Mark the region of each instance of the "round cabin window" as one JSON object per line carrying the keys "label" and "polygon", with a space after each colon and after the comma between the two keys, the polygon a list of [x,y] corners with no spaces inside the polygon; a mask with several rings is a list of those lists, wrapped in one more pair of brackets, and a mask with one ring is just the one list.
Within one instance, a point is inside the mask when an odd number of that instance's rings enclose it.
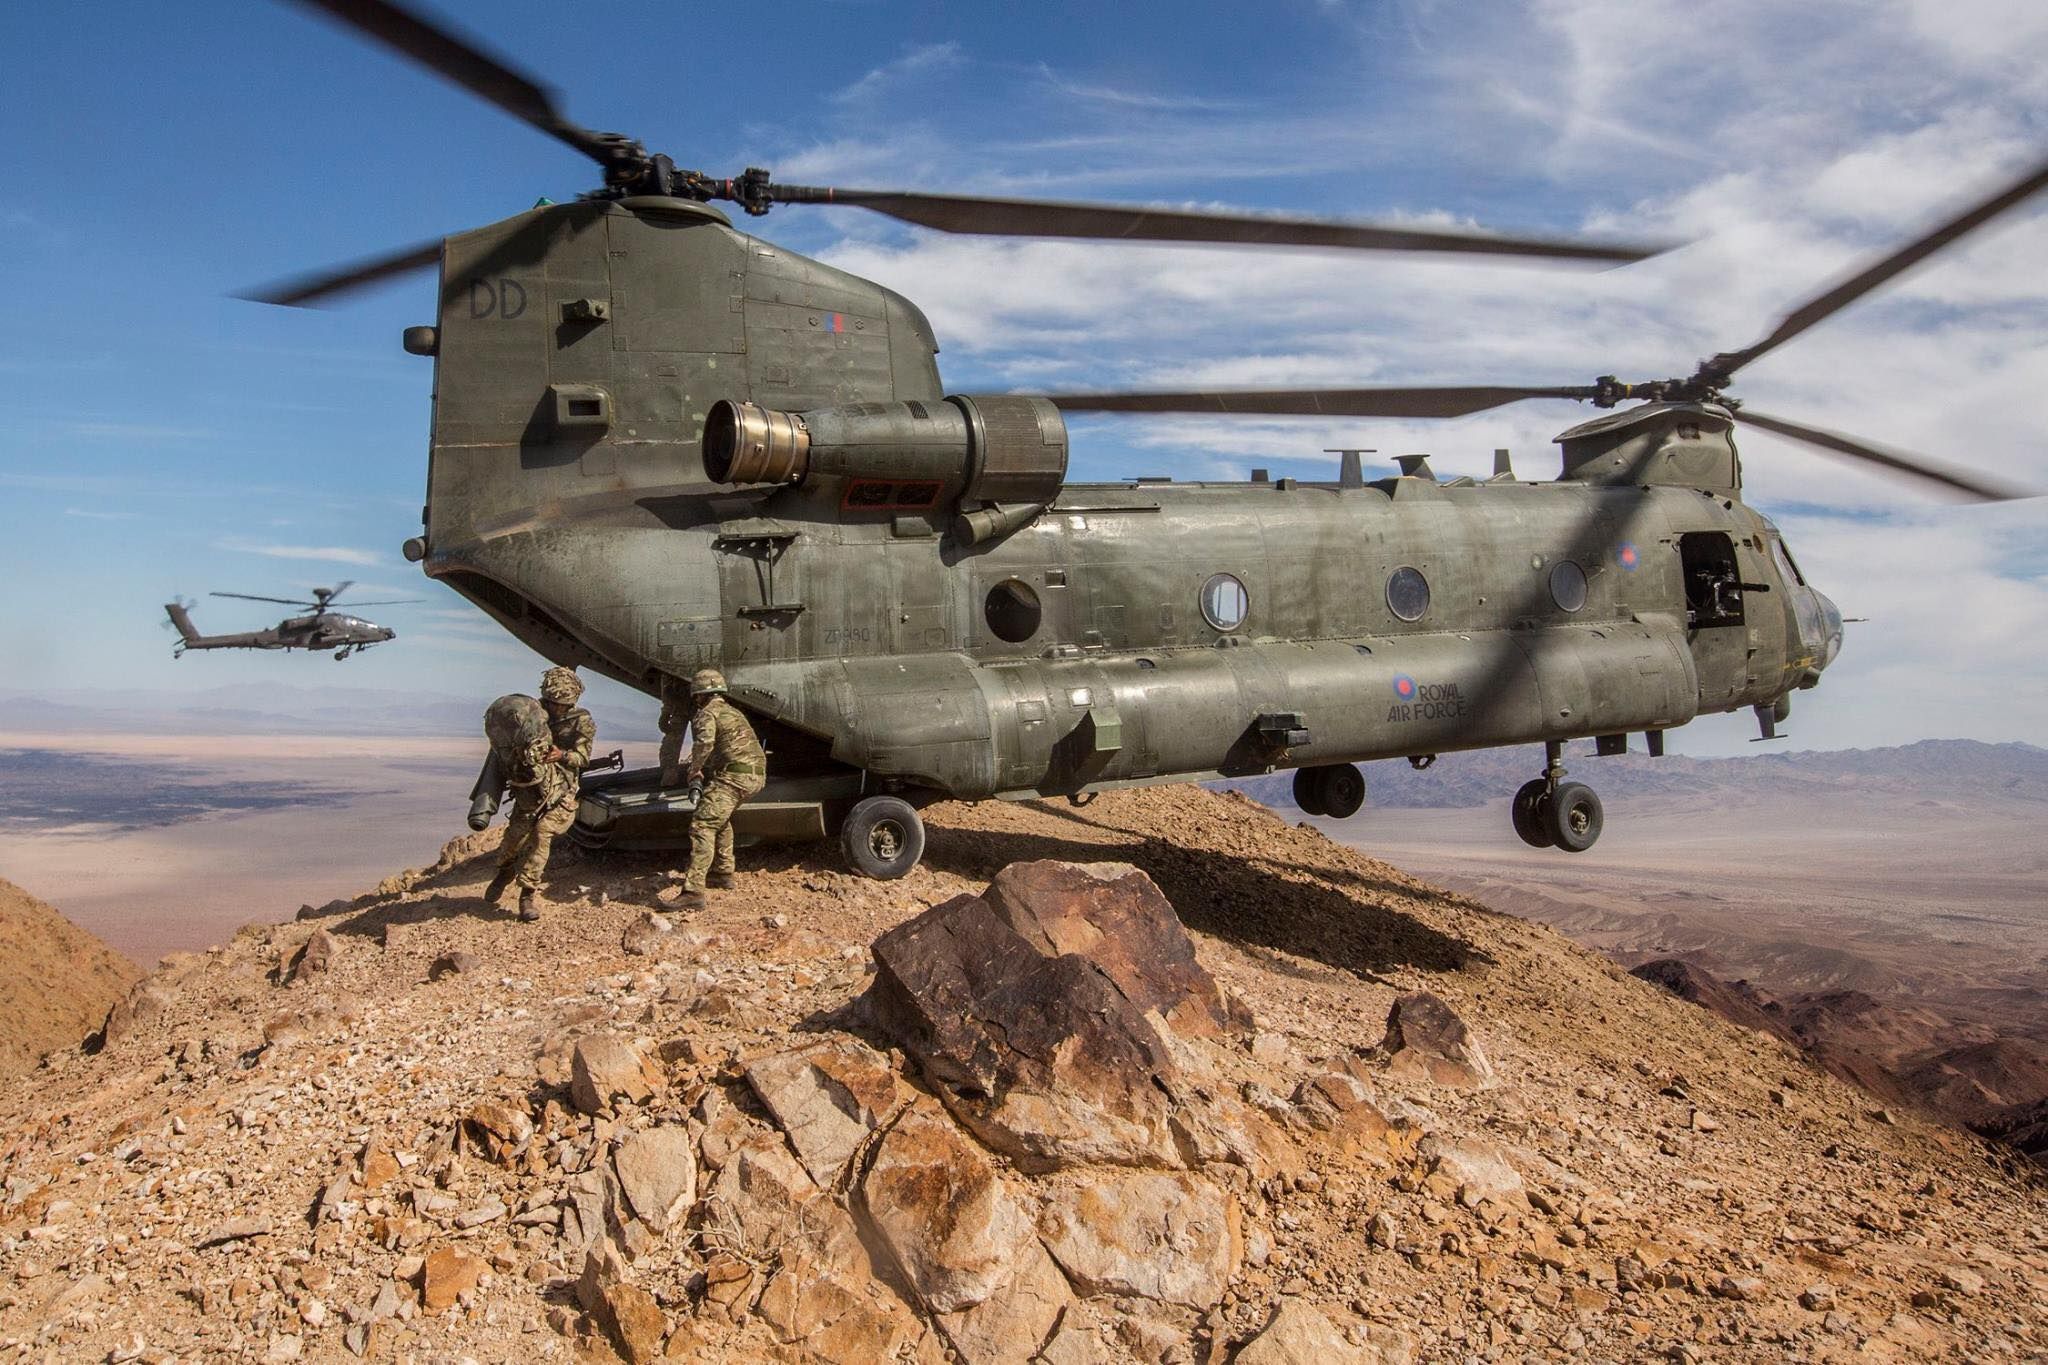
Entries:
{"label": "round cabin window", "polygon": [[1042,607],[1037,593],[1028,585],[1018,579],[1006,579],[990,589],[985,599],[984,614],[989,628],[1001,640],[1012,643],[1020,643],[1030,639],[1038,631],[1042,618]]}
{"label": "round cabin window", "polygon": [[1567,613],[1578,612],[1585,604],[1588,597],[1588,585],[1584,571],[1575,561],[1561,560],[1552,568],[1549,578],[1549,589],[1554,602],[1558,608]]}
{"label": "round cabin window", "polygon": [[1428,609],[1430,598],[1430,588],[1427,580],[1419,570],[1410,566],[1403,566],[1394,571],[1388,580],[1386,594],[1388,605],[1394,616],[1404,621],[1412,622],[1421,619]]}
{"label": "round cabin window", "polygon": [[1203,616],[1212,627],[1221,632],[1233,631],[1243,623],[1248,613],[1248,593],[1242,582],[1230,573],[1218,573],[1209,578],[1201,590],[1200,605]]}

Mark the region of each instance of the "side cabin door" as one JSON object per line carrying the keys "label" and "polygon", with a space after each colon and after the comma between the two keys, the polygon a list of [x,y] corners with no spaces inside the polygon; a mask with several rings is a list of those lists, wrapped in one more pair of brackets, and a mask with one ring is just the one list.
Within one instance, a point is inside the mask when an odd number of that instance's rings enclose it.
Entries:
{"label": "side cabin door", "polygon": [[1734,539],[1725,531],[1691,531],[1678,537],[1686,611],[1686,631],[1698,674],[1701,711],[1726,710],[1742,703],[1749,686],[1751,643],[1744,594],[1742,565]]}

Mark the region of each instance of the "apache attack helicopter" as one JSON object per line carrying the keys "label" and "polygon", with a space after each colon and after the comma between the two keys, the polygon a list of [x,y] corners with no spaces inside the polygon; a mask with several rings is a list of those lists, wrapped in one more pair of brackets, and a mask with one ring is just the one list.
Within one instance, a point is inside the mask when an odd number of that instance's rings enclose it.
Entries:
{"label": "apache attack helicopter", "polygon": [[[274,603],[311,609],[311,614],[290,617],[273,627],[260,631],[209,636],[200,634],[190,618],[188,604],[177,600],[164,607],[180,638],[173,645],[174,658],[189,650],[237,649],[276,650],[304,649],[311,651],[333,649],[336,661],[396,638],[396,631],[349,613],[330,609],[333,600],[353,585],[346,580],[330,588],[314,588],[312,601],[213,591],[210,596]],[[356,608],[412,602],[422,599],[392,599],[351,605]]]}
{"label": "apache attack helicopter", "polygon": [[[1712,357],[1686,378],[1562,387],[1426,387],[1121,394],[947,394],[926,317],[901,294],[736,230],[714,200],[759,216],[785,203],[854,205],[942,231],[1135,240],[1446,251],[1628,261],[1652,249],[1140,208],[779,185],[762,169],[719,180],[563,118],[543,87],[468,42],[384,0],[299,0],[412,58],[598,162],[604,184],[581,198],[265,292],[265,301],[300,305],[416,267],[439,265],[439,314],[403,340],[437,367],[424,528],[404,553],[548,659],[600,672],[650,694],[706,665],[721,667],[772,753],[770,786],[736,821],[742,837],[841,837],[854,865],[874,876],[901,876],[921,855],[926,802],[1089,794],[1103,787],[1293,770],[1302,808],[1344,817],[1364,801],[1360,760],[1543,742],[1548,762],[1514,797],[1513,826],[1529,844],[1582,851],[1601,833],[1600,800],[1562,768],[1563,742],[1589,736],[1609,755],[1708,713],[1753,708],[1766,738],[1842,648],[1842,615],[1802,574],[1774,524],[1743,502],[1737,421],[1986,499],[2009,494],[1981,477],[1742,407],[1727,391],[1737,371],[2048,183],[2048,165],[1802,306],[1756,345]],[[1421,456],[1402,458],[1400,476],[1369,481],[1348,453],[1335,481],[1067,483],[1066,411],[1449,418],[1533,398],[1571,398],[1618,410],[1562,433],[1559,477],[1523,482],[1498,452],[1492,478],[1438,480]],[[590,845],[640,846],[678,839],[691,807],[647,770],[586,786],[576,835]]]}

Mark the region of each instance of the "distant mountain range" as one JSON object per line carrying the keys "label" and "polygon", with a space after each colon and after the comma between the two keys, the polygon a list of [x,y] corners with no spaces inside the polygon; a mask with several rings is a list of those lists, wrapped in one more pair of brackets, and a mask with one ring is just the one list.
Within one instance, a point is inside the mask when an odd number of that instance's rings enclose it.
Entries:
{"label": "distant mountain range", "polygon": [[[1909,800],[1961,795],[2048,803],[2048,749],[2017,742],[1994,744],[1971,740],[1926,740],[1903,746],[1833,751],[1763,751],[1735,758],[1653,757],[1639,752],[1596,758],[1590,741],[1572,744],[1565,757],[1572,778],[1593,784],[1606,801],[1637,796],[1809,792],[1817,796],[1852,788],[1860,794],[1889,791]],[[1437,809],[1475,807],[1511,796],[1520,785],[1541,773],[1544,760],[1541,746],[1443,754],[1428,770],[1417,771],[1404,758],[1366,763],[1368,806],[1392,809]],[[1237,789],[1272,808],[1293,811],[1292,771],[1216,784]]]}
{"label": "distant mountain range", "polygon": [[[273,684],[230,684],[194,691],[86,689],[64,692],[0,692],[0,729],[51,734],[103,733],[252,735],[313,734],[340,737],[379,736],[479,736],[482,713],[491,698],[339,686],[281,686]],[[650,699],[642,709],[628,710],[599,703],[592,706],[602,739],[613,741],[658,741],[655,703]]]}

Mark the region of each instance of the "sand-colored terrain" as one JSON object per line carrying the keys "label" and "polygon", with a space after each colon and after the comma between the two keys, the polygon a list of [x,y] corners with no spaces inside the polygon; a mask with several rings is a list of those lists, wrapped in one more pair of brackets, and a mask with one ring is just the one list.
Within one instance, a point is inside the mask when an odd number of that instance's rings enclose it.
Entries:
{"label": "sand-colored terrain", "polygon": [[120,952],[146,966],[172,950],[201,948],[225,940],[242,924],[303,903],[321,904],[372,884],[395,867],[429,862],[444,841],[461,833],[481,742],[462,738],[70,734],[0,733],[0,750],[30,751],[53,768],[72,754],[137,765],[138,781],[308,785],[318,795],[300,801],[289,792],[252,809],[214,811],[164,824],[133,823],[112,799],[102,817],[12,828],[0,843],[0,875],[30,889]]}
{"label": "sand-colored terrain", "polygon": [[[660,927],[645,914],[674,886],[658,857],[565,863],[553,913],[534,926],[480,905],[491,837],[466,840],[435,873],[171,963],[135,991],[105,1052],[57,1057],[32,1088],[0,1087],[0,1343],[31,1359],[586,1359],[1002,1361],[2027,1360],[2048,1350],[2048,1205],[2011,1163],[1968,1137],[1890,1113],[1784,1048],[1640,981],[1546,927],[1489,912],[1234,797],[1185,788],[1109,794],[1082,811],[1058,802],[936,807],[926,864],[895,884],[848,877],[817,851],[761,852],[707,912]],[[1074,1152],[1051,1172],[980,1146],[950,1119],[965,1073],[927,1074],[852,1005],[870,987],[875,936],[1027,859],[1134,863],[1174,902],[1200,964],[1244,1009],[1244,1024],[1180,1043],[1171,1086],[1144,1080],[1095,1101],[1169,1106],[1187,1141],[1131,1165]],[[1420,989],[1457,1011],[1489,1061],[1479,1089],[1374,1050],[1395,999]],[[1258,1354],[1288,1314],[1315,1327],[1308,1353]],[[814,1082],[803,1048],[827,1048],[865,1071]]]}

